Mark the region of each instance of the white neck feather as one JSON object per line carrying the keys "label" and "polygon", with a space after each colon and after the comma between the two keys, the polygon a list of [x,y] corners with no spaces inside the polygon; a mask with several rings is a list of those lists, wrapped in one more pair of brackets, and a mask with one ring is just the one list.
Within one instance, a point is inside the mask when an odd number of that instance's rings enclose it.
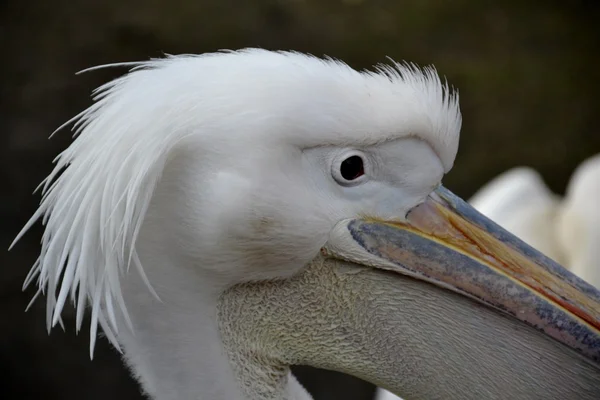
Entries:
{"label": "white neck feather", "polygon": [[162,246],[139,241],[140,257],[151,281],[162,283],[156,289],[161,301],[152,296],[136,273],[132,273],[123,280],[123,292],[134,330],[123,329],[119,332],[118,339],[123,348],[127,362],[147,393],[154,399],[160,400],[199,399],[221,399],[242,400],[235,378],[223,351],[216,321],[216,301],[217,297],[206,282],[199,279],[197,274],[181,265],[174,265],[177,261],[160,251]]}
{"label": "white neck feather", "polygon": [[[154,213],[151,206],[136,246],[147,276],[159,296],[160,301],[150,292],[141,276],[134,269],[122,282],[122,292],[133,327],[133,333],[128,329],[121,329],[117,336],[125,354],[125,359],[147,394],[153,399],[160,400],[194,399],[199,400],[248,400],[243,393],[224,347],[217,319],[217,303],[226,286],[217,276],[208,276],[206,271],[211,269],[197,267],[189,260],[176,255],[173,233],[157,226],[165,215],[161,212]],[[310,400],[311,398],[291,374],[287,365],[284,370],[286,375],[284,393],[279,394],[276,400]],[[265,365],[256,367],[267,369]],[[118,325],[125,327],[120,320]]]}

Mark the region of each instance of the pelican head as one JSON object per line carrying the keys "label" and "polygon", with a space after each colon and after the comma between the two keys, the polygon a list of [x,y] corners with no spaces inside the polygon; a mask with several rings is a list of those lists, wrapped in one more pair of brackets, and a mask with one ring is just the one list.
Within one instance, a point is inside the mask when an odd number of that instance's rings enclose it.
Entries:
{"label": "pelican head", "polygon": [[41,217],[45,225],[41,254],[25,283],[35,282],[47,297],[48,327],[61,323],[62,306],[70,299],[77,307],[76,327],[80,328],[85,307],[91,306],[92,352],[98,325],[123,356],[147,394],[154,399],[269,400],[310,398],[290,373],[290,365],[303,364],[350,373],[407,398],[448,399],[596,399],[600,386],[600,293],[481,215],[439,183],[452,166],[457,152],[461,122],[457,95],[443,85],[434,70],[393,63],[370,72],[357,72],[341,62],[294,53],[246,50],[195,56],[179,56],[133,64],[132,72],[98,89],[95,104],[74,119],[77,138],[58,158],[56,167],[44,184],[42,204],[24,230]]}

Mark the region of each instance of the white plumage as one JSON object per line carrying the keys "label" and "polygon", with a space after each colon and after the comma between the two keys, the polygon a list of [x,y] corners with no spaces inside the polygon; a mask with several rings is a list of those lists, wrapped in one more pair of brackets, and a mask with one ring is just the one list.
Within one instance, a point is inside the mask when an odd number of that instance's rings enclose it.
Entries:
{"label": "white plumage", "polygon": [[583,162],[576,170],[570,180],[558,220],[558,239],[562,246],[565,256],[564,265],[576,274],[597,288],[600,288],[600,206],[598,200],[600,193],[600,154]]}
{"label": "white plumage", "polygon": [[[248,50],[195,56],[181,56],[124,65],[134,67],[130,73],[98,89],[94,105],[73,119],[76,139],[58,158],[56,167],[43,185],[43,202],[16,240],[40,218],[45,225],[40,256],[25,283],[35,283],[47,296],[48,329],[60,321],[65,302],[71,300],[77,308],[76,327],[80,330],[85,308],[91,306],[91,354],[99,325],[123,356],[147,394],[154,399],[270,400],[310,398],[288,371],[290,365],[301,363],[344,371],[414,396],[448,395],[469,398],[483,387],[492,394],[501,389],[480,372],[492,369],[497,380],[512,381],[510,390],[519,393],[539,381],[545,382],[538,392],[561,398],[575,394],[587,400],[598,381],[595,368],[568,347],[594,359],[600,312],[595,295],[558,267],[533,264],[519,244],[509,250],[505,243],[513,238],[496,239],[493,227],[480,231],[481,216],[464,214],[452,205],[460,200],[439,186],[442,176],[451,169],[458,147],[461,118],[457,98],[432,70],[394,63],[371,72],[357,72],[342,63],[293,53]],[[507,251],[517,254],[531,274],[555,274],[563,298],[576,310],[585,309],[591,316],[565,312],[552,301],[553,320],[533,312],[512,320],[463,297],[470,292],[427,266],[460,263],[466,268],[493,274],[491,281],[528,293],[526,308],[546,299],[535,290],[495,272],[505,264],[490,264],[496,250],[500,261]],[[485,240],[485,256],[467,245],[468,261],[452,242],[456,236],[470,235],[470,228]],[[472,227],[442,236],[427,229],[428,222],[459,218]],[[436,386],[418,376],[438,376],[449,364],[455,365],[452,388]],[[556,363],[571,363],[571,375],[561,376],[573,385],[558,387],[552,377]],[[496,336],[490,330],[514,336],[501,359],[495,359]],[[442,245],[450,249],[442,262],[428,259]],[[557,321],[574,327],[557,338],[552,329]],[[409,240],[415,240],[414,258],[400,262],[406,251]],[[549,332],[548,337],[525,325],[534,325],[530,315]],[[537,368],[531,353],[548,355],[549,359]],[[462,362],[472,347],[480,355],[473,363]],[[512,309],[513,300],[494,298],[500,308]],[[408,323],[416,313],[423,313],[422,324]],[[456,327],[440,338],[436,333],[442,327]],[[515,376],[514,365],[521,365],[528,373]],[[478,271],[459,281],[468,283]],[[410,347],[415,337],[423,341]]]}

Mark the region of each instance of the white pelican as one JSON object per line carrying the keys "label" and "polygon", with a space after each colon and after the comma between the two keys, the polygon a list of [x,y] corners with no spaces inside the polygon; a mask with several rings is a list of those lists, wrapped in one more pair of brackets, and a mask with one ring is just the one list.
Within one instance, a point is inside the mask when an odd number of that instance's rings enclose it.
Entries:
{"label": "white pelican", "polygon": [[42,204],[16,240],[39,218],[45,223],[41,254],[27,279],[46,293],[48,329],[60,321],[64,303],[70,299],[77,307],[76,327],[80,329],[85,306],[91,305],[91,353],[99,326],[119,350],[150,399],[262,400],[305,400],[311,398],[290,373],[289,365],[302,364],[350,373],[409,399],[597,399],[600,388],[600,292],[482,216],[439,184],[451,168],[457,151],[461,119],[457,96],[441,83],[434,70],[396,64],[361,73],[340,62],[286,52],[247,50],[196,56],[188,55],[131,64],[134,71],[98,89],[96,103],[75,118],[76,140],[57,158],[57,165],[44,184]]}

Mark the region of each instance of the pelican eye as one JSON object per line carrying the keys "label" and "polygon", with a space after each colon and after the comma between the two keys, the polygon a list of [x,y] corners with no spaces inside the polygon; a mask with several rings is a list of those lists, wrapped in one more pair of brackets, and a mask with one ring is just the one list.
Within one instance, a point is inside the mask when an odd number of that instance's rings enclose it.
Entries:
{"label": "pelican eye", "polygon": [[341,163],[340,168],[340,173],[343,178],[348,181],[352,181],[364,175],[364,163],[362,158],[358,155],[354,155],[347,158]]}
{"label": "pelican eye", "polygon": [[333,165],[332,174],[334,178],[340,185],[351,186],[363,181],[361,178],[365,177],[366,164],[365,157],[360,153],[354,151],[350,154],[347,154],[339,158]]}

